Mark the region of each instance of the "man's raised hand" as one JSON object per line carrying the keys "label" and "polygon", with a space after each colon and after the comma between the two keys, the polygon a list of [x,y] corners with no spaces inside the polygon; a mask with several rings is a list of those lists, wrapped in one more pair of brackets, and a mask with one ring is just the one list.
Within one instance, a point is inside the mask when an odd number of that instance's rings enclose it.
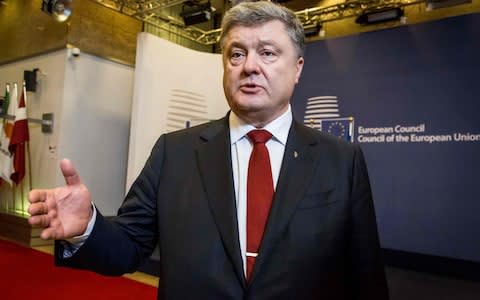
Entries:
{"label": "man's raised hand", "polygon": [[30,204],[28,210],[29,216],[29,223],[44,228],[40,236],[43,239],[67,239],[84,234],[92,214],[91,196],[86,186],[82,184],[79,176],[70,160],[64,159],[60,162],[60,167],[66,182],[65,186],[52,189],[42,189],[32,190],[28,196]]}

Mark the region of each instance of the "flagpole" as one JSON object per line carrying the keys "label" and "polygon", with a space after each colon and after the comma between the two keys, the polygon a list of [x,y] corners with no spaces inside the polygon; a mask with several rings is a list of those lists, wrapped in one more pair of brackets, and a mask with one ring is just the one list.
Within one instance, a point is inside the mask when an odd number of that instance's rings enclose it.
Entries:
{"label": "flagpole", "polygon": [[[2,104],[2,114],[7,116],[8,112],[9,97],[8,98],[4,98],[4,100]],[[10,85],[8,82],[6,85],[6,94],[10,95]],[[5,126],[5,124],[7,121],[8,120],[4,117],[2,121],[3,122],[3,126]],[[4,130],[3,127],[2,130]]]}
{"label": "flagpole", "polygon": [[[15,96],[10,100],[14,100],[14,102],[13,103],[9,103],[9,106],[9,107],[13,107],[13,115],[16,116],[16,112],[18,104],[18,94],[17,83],[14,83]],[[16,210],[16,183],[12,181],[12,186],[13,198],[12,207],[14,213]],[[13,120],[13,125],[11,126],[14,126],[15,121],[15,117]],[[11,139],[11,131],[10,133],[10,141]],[[12,159],[12,163],[13,165],[13,161]],[[12,106],[10,104],[14,105]]]}
{"label": "flagpole", "polygon": [[5,207],[7,214],[9,210],[9,202],[7,198],[5,202],[6,207]]}
{"label": "flagpole", "polygon": [[[29,191],[31,191],[33,186],[32,179],[31,157],[31,154],[29,145],[29,141],[26,141],[25,144],[26,144],[27,152],[28,167],[29,181]],[[23,83],[23,87],[24,97],[25,107],[26,117],[28,121],[28,105],[26,89],[26,84],[24,80]],[[27,126],[29,126],[28,123],[27,121]]]}
{"label": "flagpole", "polygon": [[31,159],[31,154],[29,144],[29,142],[26,142],[27,152],[28,165],[29,183],[29,190],[30,192],[33,188],[32,187],[33,185],[32,180],[32,176]]}
{"label": "flagpole", "polygon": [[12,198],[13,196],[12,201],[13,199],[12,205],[13,203],[12,208],[13,212],[15,212],[15,206],[16,208],[15,201],[16,195],[15,191],[16,187],[15,183],[12,183]]}
{"label": "flagpole", "polygon": [[23,181],[20,186],[20,192],[21,206],[22,216],[24,212],[24,186]]}

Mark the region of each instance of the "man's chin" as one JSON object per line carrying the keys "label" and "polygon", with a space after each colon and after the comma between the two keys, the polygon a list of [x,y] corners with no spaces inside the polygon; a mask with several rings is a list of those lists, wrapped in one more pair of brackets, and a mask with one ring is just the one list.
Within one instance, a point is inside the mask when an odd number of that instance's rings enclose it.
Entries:
{"label": "man's chin", "polygon": [[245,96],[238,99],[238,101],[235,101],[235,105],[239,110],[247,112],[258,112],[264,109],[265,109],[265,104],[266,104],[268,100],[263,97],[259,97],[255,95],[251,95],[253,96]]}
{"label": "man's chin", "polygon": [[246,107],[237,107],[234,109],[232,109],[237,116],[244,121],[252,125],[261,127],[268,122],[271,116],[272,115],[264,110],[266,109],[253,106],[254,107],[250,106]]}
{"label": "man's chin", "polygon": [[240,104],[237,108],[238,113],[246,115],[253,115],[262,113],[262,112],[264,109],[264,107],[257,105],[244,105],[240,106]]}

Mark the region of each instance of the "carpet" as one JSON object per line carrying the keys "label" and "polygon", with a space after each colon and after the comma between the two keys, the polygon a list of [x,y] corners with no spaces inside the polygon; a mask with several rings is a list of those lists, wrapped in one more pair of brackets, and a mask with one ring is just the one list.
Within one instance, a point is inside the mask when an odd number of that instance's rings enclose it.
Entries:
{"label": "carpet", "polygon": [[71,300],[119,299],[152,300],[156,299],[157,288],[122,277],[107,277],[92,272],[58,267],[53,266],[53,256],[10,242],[0,240],[0,299],[5,300],[21,299],[50,300],[62,299]]}

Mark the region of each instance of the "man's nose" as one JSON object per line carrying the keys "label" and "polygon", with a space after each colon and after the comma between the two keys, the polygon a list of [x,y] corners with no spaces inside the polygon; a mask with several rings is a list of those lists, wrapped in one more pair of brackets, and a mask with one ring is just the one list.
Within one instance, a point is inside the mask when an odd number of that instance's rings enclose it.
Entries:
{"label": "man's nose", "polygon": [[258,74],[260,71],[260,63],[258,55],[255,53],[248,53],[245,59],[243,68],[245,73],[248,74]]}

